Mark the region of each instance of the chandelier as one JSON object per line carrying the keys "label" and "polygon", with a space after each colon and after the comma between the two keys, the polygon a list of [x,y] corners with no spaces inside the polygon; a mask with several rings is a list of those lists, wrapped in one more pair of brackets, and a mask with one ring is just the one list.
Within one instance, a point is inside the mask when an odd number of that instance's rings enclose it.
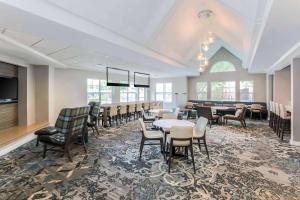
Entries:
{"label": "chandelier", "polygon": [[207,36],[203,42],[201,43],[200,48],[199,54],[197,56],[197,60],[199,61],[198,68],[198,72],[204,72],[206,68],[208,65],[208,60],[206,55],[204,54],[209,51],[210,45],[212,45],[214,43],[215,39],[212,33],[210,31]]}

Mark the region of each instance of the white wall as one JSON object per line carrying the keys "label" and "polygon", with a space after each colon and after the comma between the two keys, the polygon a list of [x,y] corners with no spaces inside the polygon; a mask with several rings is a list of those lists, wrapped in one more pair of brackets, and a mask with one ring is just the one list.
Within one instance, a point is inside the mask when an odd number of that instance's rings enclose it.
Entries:
{"label": "white wall", "polygon": [[[160,78],[154,79],[156,78],[151,79],[151,85],[150,90],[151,100],[156,100],[155,97],[155,87],[156,83],[172,83],[172,90],[173,94],[172,103],[164,103],[164,108],[170,108],[181,107],[186,104],[187,100],[188,84],[187,77],[176,77],[172,78]],[[177,93],[177,96],[176,94],[174,93]]]}
{"label": "white wall", "polygon": [[[253,80],[254,84],[254,101],[266,102],[266,74],[249,74],[247,70],[242,67],[242,62],[228,51],[224,48],[221,48],[209,61],[209,65],[205,71],[199,75],[201,76],[193,77],[188,77],[188,89],[189,87],[188,96],[189,100],[196,100],[197,98],[196,84],[200,81],[204,81],[208,83],[208,100],[210,100],[210,83],[214,81],[236,81],[236,99],[238,102],[240,93],[239,90],[239,85],[240,81],[249,81]],[[220,61],[228,61],[232,63],[236,67],[236,71],[232,72],[216,73],[210,73],[210,69],[213,65]]]}
{"label": "white wall", "polygon": [[[92,79],[106,80],[106,72],[84,71],[86,70],[67,69],[55,68],[54,73],[53,80],[54,84],[53,89],[53,103],[54,111],[51,118],[51,123],[54,123],[59,113],[62,108],[70,107],[85,106],[87,105],[87,79],[91,78]],[[120,102],[120,92],[119,87],[113,87],[112,102]],[[134,81],[132,77],[130,77],[130,81]],[[119,77],[121,75],[115,75],[115,77]]]}

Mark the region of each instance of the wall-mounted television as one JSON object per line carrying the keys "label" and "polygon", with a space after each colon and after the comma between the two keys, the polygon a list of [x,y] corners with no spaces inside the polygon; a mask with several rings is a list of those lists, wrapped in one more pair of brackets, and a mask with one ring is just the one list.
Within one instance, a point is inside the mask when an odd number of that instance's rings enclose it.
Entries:
{"label": "wall-mounted television", "polygon": [[114,86],[125,87],[129,87],[130,85],[130,79],[129,70],[119,69],[120,68],[107,67],[106,70],[107,87],[108,86]]}
{"label": "wall-mounted television", "polygon": [[17,101],[18,99],[18,78],[14,77],[1,77],[0,75],[0,103],[10,102]]}
{"label": "wall-mounted television", "polygon": [[150,86],[150,74],[138,72],[134,72],[134,87],[138,87],[149,88]]}

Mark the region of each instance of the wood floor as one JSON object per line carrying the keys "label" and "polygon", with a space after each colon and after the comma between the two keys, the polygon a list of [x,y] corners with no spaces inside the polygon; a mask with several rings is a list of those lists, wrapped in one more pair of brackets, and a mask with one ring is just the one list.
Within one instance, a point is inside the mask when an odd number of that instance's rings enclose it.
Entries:
{"label": "wood floor", "polygon": [[50,124],[47,122],[40,122],[42,123],[38,123],[28,126],[18,126],[1,131],[0,132],[0,148],[9,144],[14,141],[26,136],[26,135],[30,134],[35,131],[44,127],[48,126]]}

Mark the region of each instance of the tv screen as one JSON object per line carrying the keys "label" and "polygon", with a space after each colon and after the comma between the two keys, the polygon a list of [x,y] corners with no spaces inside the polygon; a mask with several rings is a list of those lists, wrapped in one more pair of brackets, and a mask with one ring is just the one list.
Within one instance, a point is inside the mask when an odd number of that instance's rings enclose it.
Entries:
{"label": "tv screen", "polygon": [[6,101],[17,100],[18,98],[18,79],[16,78],[4,77],[0,77],[0,101]]}

